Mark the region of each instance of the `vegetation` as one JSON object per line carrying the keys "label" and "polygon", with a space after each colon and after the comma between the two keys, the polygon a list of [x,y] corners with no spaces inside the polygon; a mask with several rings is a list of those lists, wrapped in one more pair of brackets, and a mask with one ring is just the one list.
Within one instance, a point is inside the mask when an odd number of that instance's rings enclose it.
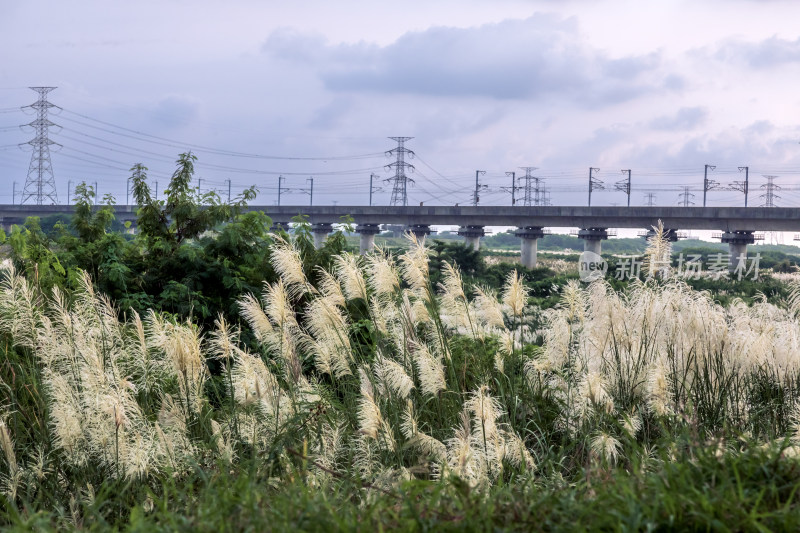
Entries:
{"label": "vegetation", "polygon": [[[800,525],[800,356],[800,286],[783,287],[769,299],[754,293],[748,303],[728,294],[726,304],[670,275],[669,248],[662,239],[651,240],[642,279],[624,283],[601,280],[588,285],[546,269],[517,270],[509,264],[487,265],[466,246],[415,241],[396,255],[380,249],[362,258],[346,251],[341,233],[315,251],[302,219],[297,234],[270,233],[264,214],[236,214],[237,205],[214,204],[204,211],[189,185],[193,158],[182,155],[165,203],[150,199],[143,181],[136,183],[141,233],[131,237],[108,231],[111,207],[95,211],[81,204],[72,225],[49,238],[33,220],[8,236],[15,254],[0,271],[0,390],[0,524],[19,529],[239,530],[244,529],[561,529],[728,529],[732,530],[795,529]],[[86,203],[92,190],[83,188],[78,195]]]}

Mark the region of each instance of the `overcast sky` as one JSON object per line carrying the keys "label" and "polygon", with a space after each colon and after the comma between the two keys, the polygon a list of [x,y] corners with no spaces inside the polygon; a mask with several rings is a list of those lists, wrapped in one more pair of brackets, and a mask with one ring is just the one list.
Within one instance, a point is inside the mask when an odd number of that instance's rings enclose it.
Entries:
{"label": "overcast sky", "polygon": [[[759,205],[763,174],[779,175],[780,205],[800,206],[800,1],[782,1],[460,0],[387,2],[338,0],[289,2],[140,0],[136,2],[1,0],[0,11],[0,155],[1,203],[10,203],[14,181],[18,194],[26,178],[30,154],[15,147],[32,136],[16,127],[33,119],[18,109],[36,100],[28,86],[57,86],[49,100],[64,109],[51,119],[64,128],[50,137],[64,146],[52,155],[60,201],[66,201],[68,181],[98,182],[100,194],[113,193],[122,204],[130,166],[142,161],[162,191],[181,151],[195,150],[202,189],[218,188],[225,198],[229,179],[234,196],[248,185],[260,187],[259,205],[277,201],[278,174],[286,176],[283,204],[308,204],[307,178],[314,175],[314,203],[368,204],[370,172],[377,173],[375,204],[389,203],[385,151],[393,147],[390,135],[415,137],[406,145],[417,153],[409,204],[469,204],[476,170],[486,170],[481,205],[510,205],[506,172],[533,165],[544,179],[554,205],[585,205],[589,166],[610,190],[594,193],[592,205],[625,204],[624,194],[612,191],[623,169],[632,169],[632,204],[643,205],[646,192],[654,192],[657,205],[676,205],[683,185],[702,203],[703,164],[717,165],[711,177],[725,185],[743,178],[736,167],[750,165],[751,205]],[[743,194],[731,191],[710,191],[708,205],[741,205]]]}

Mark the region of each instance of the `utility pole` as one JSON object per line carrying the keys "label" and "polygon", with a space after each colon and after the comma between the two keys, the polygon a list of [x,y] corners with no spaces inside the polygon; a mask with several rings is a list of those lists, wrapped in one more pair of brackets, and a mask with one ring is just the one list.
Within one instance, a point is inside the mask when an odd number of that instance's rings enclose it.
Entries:
{"label": "utility pole", "polygon": [[227,203],[230,204],[231,200],[231,181],[229,178],[227,181],[228,186]]}
{"label": "utility pole", "polygon": [[310,182],[310,188],[309,192],[310,198],[310,206],[313,206],[313,193],[314,179],[315,178],[311,177],[307,179],[307,182]]}
{"label": "utility pole", "polygon": [[627,206],[630,207],[631,183],[631,168],[626,170],[620,170],[623,174],[627,173],[627,180],[623,180],[616,182],[615,186],[615,190],[623,192],[627,195]]}
{"label": "utility pole", "polygon": [[17,182],[15,181],[13,182],[12,191],[12,205],[14,205],[16,200],[16,188]]}
{"label": "utility pole", "polygon": [[278,204],[276,205],[280,206],[281,204],[281,191],[282,183],[285,178],[281,175],[279,175],[278,182]]}
{"label": "utility pole", "polygon": [[375,191],[379,192],[383,190],[381,187],[374,187],[373,184],[373,179],[379,176],[375,175],[377,174],[371,173],[370,176],[370,181],[369,202],[369,206],[373,206],[373,192]]}
{"label": "utility pole", "polygon": [[99,194],[99,190],[98,183],[96,180],[94,183],[94,200],[93,204],[96,205],[99,203],[99,198],[100,200]]}
{"label": "utility pole", "polygon": [[737,167],[740,172],[743,170],[745,171],[745,182],[736,181],[731,185],[731,190],[739,191],[744,193],[744,206],[747,207],[748,205],[749,179],[749,166]]}
{"label": "utility pole", "polygon": [[517,188],[516,183],[515,171],[511,171],[509,172],[505,172],[505,176],[510,176],[512,179],[512,183],[510,189],[512,200],[511,204],[513,207],[516,203],[516,199],[515,194]]}
{"label": "utility pole", "polygon": [[154,197],[157,202],[158,199],[158,180],[155,180],[155,193]]}
{"label": "utility pole", "polygon": [[695,204],[690,200],[696,196],[689,192],[689,186],[683,186],[684,192],[678,195],[682,199],[678,202],[684,207],[688,207]]}
{"label": "utility pole", "polygon": [[50,204],[57,205],[58,201],[52,164],[50,157],[50,146],[59,144],[49,139],[49,127],[58,126],[49,120],[48,115],[49,109],[57,106],[47,101],[47,94],[57,87],[28,87],[39,94],[38,101],[26,107],[36,111],[36,118],[25,126],[33,128],[35,137],[26,143],[32,147],[31,159],[20,203],[33,203],[37,205]]}
{"label": "utility pole", "polygon": [[593,177],[593,172],[598,172],[601,170],[599,168],[589,167],[589,183],[588,202],[588,206],[591,207],[591,198],[593,190],[604,190],[605,188],[603,182]]}
{"label": "utility pole", "polygon": [[71,205],[70,204],[71,188],[72,182],[70,179],[68,182],[68,190],[67,201],[67,205]]}
{"label": "utility pole", "polygon": [[706,207],[707,193],[710,189],[711,190],[718,188],[718,183],[713,180],[709,180],[707,176],[709,168],[713,171],[716,167],[713,165],[705,164],[704,169],[704,176],[703,199],[703,207]]}
{"label": "utility pole", "polygon": [[475,177],[475,187],[473,199],[473,206],[478,206],[480,197],[480,190],[484,190],[488,187],[484,186],[481,186],[479,182],[479,175],[485,175],[487,171],[476,170]]}
{"label": "utility pole", "polygon": [[646,205],[651,207],[655,205],[655,193],[646,193],[645,198]]}
{"label": "utility pole", "polygon": [[407,206],[408,202],[407,186],[408,182],[415,183],[412,179],[407,177],[406,170],[412,173],[416,167],[404,161],[406,157],[413,158],[414,152],[404,147],[404,143],[414,137],[389,137],[389,139],[396,141],[399,145],[395,148],[386,152],[387,156],[395,155],[396,161],[386,166],[387,169],[395,168],[395,176],[384,181],[393,182],[393,186],[390,205],[395,206]]}
{"label": "utility pole", "polygon": [[200,177],[198,177],[198,194],[202,194],[202,178]]}
{"label": "utility pole", "polygon": [[767,179],[767,183],[761,186],[760,188],[765,189],[765,193],[760,195],[760,197],[765,199],[765,203],[761,207],[777,207],[774,202],[775,198],[780,199],[780,195],[779,197],[775,192],[776,190],[780,190],[780,186],[776,185],[773,181],[779,176],[771,175],[764,175],[763,177]]}

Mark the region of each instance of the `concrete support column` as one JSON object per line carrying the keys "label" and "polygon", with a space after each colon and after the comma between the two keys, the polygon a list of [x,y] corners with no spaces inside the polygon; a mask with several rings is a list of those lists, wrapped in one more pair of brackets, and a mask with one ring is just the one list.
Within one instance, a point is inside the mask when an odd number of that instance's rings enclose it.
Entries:
{"label": "concrete support column", "polygon": [[598,255],[601,255],[601,241],[608,239],[608,232],[606,228],[583,228],[579,230],[577,237],[584,240],[584,251],[592,252]]}
{"label": "concrete support column", "polygon": [[477,252],[480,248],[480,238],[486,235],[483,226],[466,225],[459,228],[458,235],[465,237],[465,244],[469,245]]}
{"label": "concrete support column", "polygon": [[544,237],[544,230],[540,227],[527,226],[521,227],[515,231],[515,235],[521,238],[521,264],[527,268],[535,268],[537,264],[538,239]]}
{"label": "concrete support column", "polygon": [[747,245],[755,242],[754,232],[747,230],[739,230],[735,231],[727,231],[720,236],[721,242],[729,244],[729,272],[735,271],[740,259],[746,260],[747,254]]}
{"label": "concrete support column", "polygon": [[[669,242],[676,242],[680,239],[678,229],[666,229],[666,227],[664,231],[666,237]],[[643,234],[639,233],[648,241],[654,237],[656,233],[654,229],[650,228]]]}
{"label": "concrete support column", "polygon": [[417,239],[422,239],[431,234],[430,226],[426,224],[414,224],[406,226],[406,231],[411,233],[417,237]]}
{"label": "concrete support column", "polygon": [[378,224],[358,224],[355,230],[360,236],[360,254],[364,255],[372,251],[374,247],[374,243],[375,235],[381,232]]}
{"label": "concrete support column", "polygon": [[332,232],[332,223],[316,223],[312,225],[311,230],[313,235],[314,245],[315,249],[319,249],[323,246],[328,234]]}
{"label": "concrete support column", "polygon": [[271,228],[273,232],[282,231],[288,233],[291,228],[290,224],[287,222],[273,222],[272,227],[273,228]]}

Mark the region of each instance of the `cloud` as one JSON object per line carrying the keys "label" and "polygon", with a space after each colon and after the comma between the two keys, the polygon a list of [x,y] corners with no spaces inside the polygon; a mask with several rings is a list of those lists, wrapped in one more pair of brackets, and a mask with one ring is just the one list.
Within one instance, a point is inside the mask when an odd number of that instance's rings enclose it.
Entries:
{"label": "cloud", "polygon": [[753,43],[739,40],[730,40],[722,44],[714,55],[716,59],[729,63],[742,63],[754,69],[770,68],[792,63],[800,64],[800,38],[793,41],[780,38],[775,35],[762,41]]}
{"label": "cloud", "polygon": [[164,127],[170,128],[186,126],[199,116],[200,104],[195,98],[177,95],[168,95],[160,100],[154,107],[154,115],[159,123]]}
{"label": "cloud", "polygon": [[672,131],[691,130],[704,123],[708,116],[708,110],[703,107],[683,107],[671,116],[662,116],[652,120],[649,124],[651,128],[659,130]]}
{"label": "cloud", "polygon": [[524,20],[511,20],[469,28],[437,27],[406,33],[389,45],[382,46],[366,43],[329,45],[317,35],[304,35],[285,29],[271,34],[263,49],[275,57],[292,62],[305,62],[316,70],[325,87],[334,92],[362,92],[421,95],[436,97],[481,97],[502,100],[538,99],[555,95],[566,96],[585,106],[595,106],[625,101],[676,82],[662,77],[659,71],[661,60],[659,53],[614,58],[586,44],[574,20],[543,14],[538,14]]}

